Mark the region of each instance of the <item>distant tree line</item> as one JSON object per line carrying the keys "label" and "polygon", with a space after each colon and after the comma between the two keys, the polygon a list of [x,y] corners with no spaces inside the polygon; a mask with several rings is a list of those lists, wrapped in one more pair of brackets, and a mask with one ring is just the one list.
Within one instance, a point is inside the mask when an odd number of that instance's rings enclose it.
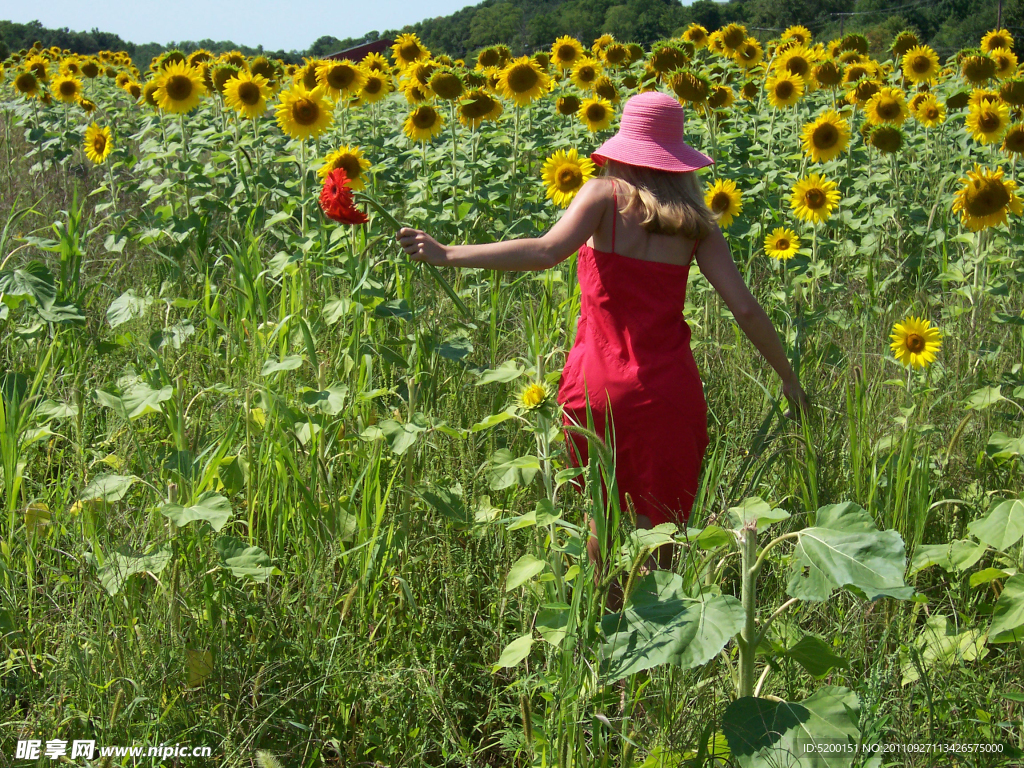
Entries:
{"label": "distant tree line", "polygon": [[[155,54],[173,47],[187,52],[201,47],[216,53],[237,49],[248,56],[261,54],[299,64],[303,57],[320,57],[368,42],[413,31],[429,49],[458,57],[472,56],[483,47],[500,43],[521,54],[549,47],[556,37],[570,34],[586,43],[607,32],[620,41],[649,45],[656,40],[677,35],[690,23],[700,23],[710,31],[730,23],[743,23],[753,35],[766,40],[794,23],[808,27],[818,40],[828,40],[853,31],[866,35],[875,53],[884,50],[896,34],[909,27],[943,56],[977,44],[984,33],[998,24],[1000,0],[727,0],[697,0],[686,6],[675,0],[487,0],[447,16],[427,19],[398,30],[372,31],[361,37],[340,39],[329,35],[320,36],[306,51],[271,51],[224,41],[208,40],[135,44],[96,29],[86,32],[44,28],[37,20],[24,25],[0,20],[0,59],[37,41],[45,47],[55,46],[85,55],[104,50],[123,50],[130,54],[138,67],[144,68]],[[1024,40],[1024,0],[1002,0],[1002,25]]]}

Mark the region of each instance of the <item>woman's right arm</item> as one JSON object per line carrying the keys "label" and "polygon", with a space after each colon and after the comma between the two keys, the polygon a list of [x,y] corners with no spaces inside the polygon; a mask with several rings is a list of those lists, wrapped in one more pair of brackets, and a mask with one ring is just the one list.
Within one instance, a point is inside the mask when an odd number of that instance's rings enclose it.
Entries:
{"label": "woman's right arm", "polygon": [[701,242],[696,255],[696,259],[701,272],[718,292],[735,318],[738,325],[780,377],[783,383],[783,391],[788,400],[801,411],[807,410],[807,398],[791,366],[776,330],[766,313],[750,292],[736,266],[721,230],[716,226],[710,235]]}

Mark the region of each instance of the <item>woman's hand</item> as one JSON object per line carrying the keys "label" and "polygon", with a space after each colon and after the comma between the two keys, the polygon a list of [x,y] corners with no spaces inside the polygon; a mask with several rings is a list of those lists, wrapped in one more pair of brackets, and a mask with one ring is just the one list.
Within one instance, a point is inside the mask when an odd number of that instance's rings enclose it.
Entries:
{"label": "woman's hand", "polygon": [[407,254],[415,261],[426,262],[435,266],[448,265],[447,248],[423,231],[404,227],[398,231],[396,238]]}
{"label": "woman's hand", "polygon": [[799,421],[803,415],[810,415],[810,403],[808,397],[802,388],[798,380],[794,378],[784,383],[783,388],[783,393],[790,405],[790,410],[786,412],[786,416],[795,420]]}

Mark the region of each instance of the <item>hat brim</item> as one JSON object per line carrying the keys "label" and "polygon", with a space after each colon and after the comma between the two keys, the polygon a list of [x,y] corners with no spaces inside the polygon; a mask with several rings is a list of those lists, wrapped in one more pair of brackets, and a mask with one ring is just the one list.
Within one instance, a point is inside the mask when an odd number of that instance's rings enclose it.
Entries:
{"label": "hat brim", "polygon": [[714,164],[714,160],[682,141],[677,142],[671,147],[652,141],[626,137],[618,133],[606,141],[591,154],[591,160],[599,166],[603,166],[608,159],[625,164],[669,172],[684,172],[693,171]]}

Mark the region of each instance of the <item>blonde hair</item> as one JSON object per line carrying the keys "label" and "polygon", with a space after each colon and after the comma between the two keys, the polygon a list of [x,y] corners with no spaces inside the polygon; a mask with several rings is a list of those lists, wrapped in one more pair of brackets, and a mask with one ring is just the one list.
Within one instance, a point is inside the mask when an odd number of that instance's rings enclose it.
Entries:
{"label": "blonde hair", "polygon": [[699,177],[695,172],[668,172],[620,163],[608,158],[602,168],[601,176],[617,179],[627,186],[627,203],[622,213],[638,208],[642,216],[641,225],[649,232],[655,234],[678,235],[695,240],[703,239],[713,230],[718,218],[706,205]]}

